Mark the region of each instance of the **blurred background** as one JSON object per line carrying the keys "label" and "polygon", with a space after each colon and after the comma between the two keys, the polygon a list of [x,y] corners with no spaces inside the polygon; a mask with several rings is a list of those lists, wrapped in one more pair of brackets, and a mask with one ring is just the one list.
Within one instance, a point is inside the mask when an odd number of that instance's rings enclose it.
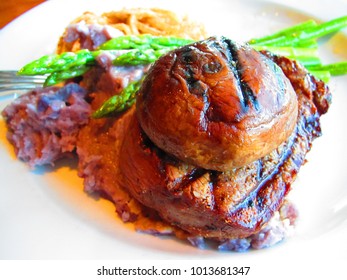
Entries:
{"label": "blurred background", "polygon": [[38,5],[43,2],[45,1],[43,0],[3,0],[1,1],[0,2],[0,29],[1,29],[7,24],[20,15],[30,9]]}

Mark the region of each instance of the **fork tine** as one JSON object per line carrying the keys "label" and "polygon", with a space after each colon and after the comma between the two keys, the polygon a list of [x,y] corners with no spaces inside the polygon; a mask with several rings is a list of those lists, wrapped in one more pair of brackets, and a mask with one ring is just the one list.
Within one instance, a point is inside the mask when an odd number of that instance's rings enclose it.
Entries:
{"label": "fork tine", "polygon": [[12,95],[16,93],[21,94],[26,92],[26,91],[34,89],[41,86],[44,82],[46,78],[46,76],[21,76],[17,75],[17,71],[13,70],[9,70],[3,71],[4,70],[0,71],[0,97],[6,96],[8,95]]}
{"label": "fork tine", "polygon": [[17,83],[43,83],[45,80],[45,78],[39,77],[24,77],[26,76],[20,77],[12,77],[6,78],[8,77],[2,77],[0,73],[0,84],[4,84],[6,83],[10,84]]}
{"label": "fork tine", "polygon": [[0,87],[0,91],[13,90],[18,90],[33,89],[39,87],[40,87],[41,83],[21,83],[17,84],[1,84]]}
{"label": "fork tine", "polygon": [[34,81],[41,82],[45,80],[46,78],[46,76],[42,75],[29,76],[25,76],[17,75],[17,71],[13,70],[5,70],[7,71],[0,70],[0,82],[11,81],[17,81],[30,82]]}
{"label": "fork tine", "polygon": [[17,76],[17,72],[19,71],[13,70],[0,70],[0,76],[5,77],[10,77]]}

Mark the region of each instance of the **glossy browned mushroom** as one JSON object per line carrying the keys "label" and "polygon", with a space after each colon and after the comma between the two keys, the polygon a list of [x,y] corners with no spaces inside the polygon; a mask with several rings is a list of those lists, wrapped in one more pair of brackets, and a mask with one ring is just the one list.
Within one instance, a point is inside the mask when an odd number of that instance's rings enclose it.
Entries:
{"label": "glossy browned mushroom", "polygon": [[298,108],[296,95],[290,83],[278,66],[265,56],[246,45],[239,45],[228,39],[213,37],[178,49],[160,58],[150,70],[137,97],[137,113],[141,127],[152,141],[160,148],[181,160],[206,169],[223,171],[242,166],[264,156],[276,148],[287,139],[293,130],[297,119]]}

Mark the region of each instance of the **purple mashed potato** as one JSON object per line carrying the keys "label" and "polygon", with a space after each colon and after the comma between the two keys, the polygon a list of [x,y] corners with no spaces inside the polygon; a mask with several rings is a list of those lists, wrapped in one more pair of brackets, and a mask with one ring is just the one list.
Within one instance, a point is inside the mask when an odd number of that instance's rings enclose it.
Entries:
{"label": "purple mashed potato", "polygon": [[51,87],[33,90],[15,100],[3,110],[2,115],[5,119],[8,127],[7,137],[14,147],[18,158],[28,163],[31,168],[41,165],[49,164],[53,165],[56,160],[65,156],[75,150],[76,146],[76,137],[81,127],[87,123],[91,110],[89,103],[84,99],[86,95],[86,91],[77,84],[71,83],[61,88],[55,87]]}

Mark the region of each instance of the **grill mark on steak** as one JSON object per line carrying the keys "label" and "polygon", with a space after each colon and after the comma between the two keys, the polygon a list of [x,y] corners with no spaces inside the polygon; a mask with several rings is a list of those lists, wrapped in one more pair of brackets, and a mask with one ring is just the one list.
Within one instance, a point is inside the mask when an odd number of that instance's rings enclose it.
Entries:
{"label": "grill mark on steak", "polygon": [[[270,187],[268,185],[272,183],[276,174],[283,172],[285,162],[288,161],[293,152],[292,151],[294,143],[297,139],[296,138],[298,131],[295,131],[292,135],[288,140],[283,149],[283,153],[279,155],[278,162],[274,166],[273,170],[269,173],[270,172],[264,172],[263,168],[263,164],[266,159],[262,159],[258,160],[257,171],[257,179],[258,185],[249,195],[249,199],[239,204],[235,209],[235,213],[239,213],[242,209],[247,208],[256,208],[258,212],[263,212],[266,205],[268,201],[265,199],[266,195],[265,195],[264,191]],[[303,162],[299,161],[295,163],[295,168],[299,169]],[[282,196],[284,197],[284,193]]]}
{"label": "grill mark on steak", "polygon": [[209,172],[209,176],[210,180],[209,183],[212,196],[211,197],[211,209],[215,209],[218,207],[218,203],[217,205],[214,198],[215,197],[214,192],[215,192],[215,188],[218,187],[218,179],[219,181],[218,174],[221,172],[210,170]]}

